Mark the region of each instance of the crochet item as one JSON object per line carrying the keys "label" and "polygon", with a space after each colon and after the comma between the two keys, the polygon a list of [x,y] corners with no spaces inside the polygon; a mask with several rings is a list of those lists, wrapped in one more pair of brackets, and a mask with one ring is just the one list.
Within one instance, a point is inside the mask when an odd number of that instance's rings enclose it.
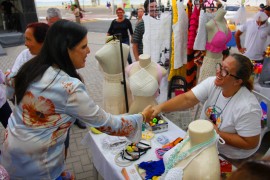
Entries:
{"label": "crochet item", "polygon": [[159,161],[142,162],[139,165],[140,168],[145,170],[146,171],[146,175],[145,179],[152,179],[153,176],[160,176],[164,173],[165,169],[164,165],[163,160],[159,160]]}

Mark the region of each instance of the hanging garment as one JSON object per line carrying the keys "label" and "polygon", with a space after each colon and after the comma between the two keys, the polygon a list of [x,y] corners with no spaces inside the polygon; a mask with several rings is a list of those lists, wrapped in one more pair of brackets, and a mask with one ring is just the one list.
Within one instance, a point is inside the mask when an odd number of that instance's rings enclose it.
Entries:
{"label": "hanging garment", "polygon": [[158,62],[160,58],[160,54],[161,50],[160,47],[161,41],[159,37],[160,22],[160,20],[158,20],[148,15],[143,17],[145,27],[145,31],[143,37],[143,52],[144,54],[148,54],[151,56],[151,60],[155,62]]}
{"label": "hanging garment", "polygon": [[218,60],[217,58],[213,59],[209,57],[205,56],[203,62],[203,63],[200,69],[200,73],[198,83],[202,82],[205,79],[211,76],[216,76],[216,64],[218,63],[222,63],[222,55]]}
{"label": "hanging garment", "polygon": [[178,22],[172,26],[174,37],[174,69],[177,69],[183,66],[183,64],[186,64],[187,62],[187,41],[188,23],[188,19],[187,15],[185,11],[185,8],[183,4],[183,0],[182,2],[178,1],[177,3],[178,13]]}
{"label": "hanging garment", "polygon": [[209,20],[213,19],[214,15],[214,14],[206,12],[203,11],[205,10],[201,10],[200,12],[199,23],[198,32],[196,37],[195,40],[193,48],[195,50],[205,50],[205,47],[207,39],[206,24]]}
{"label": "hanging garment", "polygon": [[[168,78],[168,82],[169,81],[173,78],[171,77],[177,76],[181,76],[185,77],[186,73],[185,65],[184,64],[181,68],[175,69],[174,68],[174,52],[175,54],[174,45],[174,34],[172,31],[171,40],[171,48],[170,65],[170,70]],[[172,1],[172,5],[173,19],[172,17],[173,24],[176,24],[178,21],[178,14],[176,1]]]}
{"label": "hanging garment", "polygon": [[[170,42],[171,26],[172,22],[171,21],[171,13],[162,13],[160,17],[160,22],[159,37],[161,41],[160,47],[161,51],[160,53],[161,53],[160,59],[158,63],[162,65],[163,64],[165,64],[166,59],[166,55],[169,54],[170,48]],[[166,49],[169,50],[166,54]],[[166,68],[165,65],[164,67]]]}
{"label": "hanging garment", "polygon": [[198,8],[196,7],[198,6],[194,6],[194,9],[190,19],[189,26],[188,39],[188,43],[187,45],[189,49],[193,49],[193,47],[195,40],[197,32],[199,21],[200,12]]}
{"label": "hanging garment", "polygon": [[246,21],[247,20],[246,17],[247,17],[246,15],[246,11],[244,6],[242,5],[237,11],[234,17],[234,21],[236,25],[243,25]]}
{"label": "hanging garment", "polygon": [[187,86],[188,90],[192,88],[192,87],[196,85],[196,81],[197,67],[194,62],[194,53],[193,49],[194,41],[196,36],[196,32],[198,27],[199,13],[199,11],[196,6],[195,7],[190,19],[190,26],[188,34],[188,57],[186,68],[186,76]]}

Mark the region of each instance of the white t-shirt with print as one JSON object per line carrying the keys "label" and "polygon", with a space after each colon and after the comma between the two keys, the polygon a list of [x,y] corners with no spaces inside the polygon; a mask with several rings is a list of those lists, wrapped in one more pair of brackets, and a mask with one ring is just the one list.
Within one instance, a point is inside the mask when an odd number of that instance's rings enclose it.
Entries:
{"label": "white t-shirt with print", "polygon": [[[223,96],[220,87],[215,86],[214,82],[216,77],[209,77],[198,85],[192,89],[192,91],[200,102],[204,103],[200,118],[208,120],[211,114],[217,118],[215,119],[221,118],[221,122],[218,126],[221,131],[229,133],[236,133],[243,137],[249,137],[254,136],[260,134],[261,130],[261,126],[260,121],[262,114],[260,105],[257,100],[254,94],[245,87],[241,87],[240,89],[234,96],[227,98]],[[241,159],[246,158],[252,155],[258,149],[260,144],[254,149],[247,150],[234,147],[226,144],[218,144],[218,148],[219,152],[229,158],[236,159]],[[212,113],[214,109],[214,113]]]}

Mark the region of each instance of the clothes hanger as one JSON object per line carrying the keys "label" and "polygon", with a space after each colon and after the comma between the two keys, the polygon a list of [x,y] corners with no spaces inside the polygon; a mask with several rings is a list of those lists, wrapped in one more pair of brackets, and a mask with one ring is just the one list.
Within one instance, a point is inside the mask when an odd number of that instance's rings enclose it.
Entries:
{"label": "clothes hanger", "polygon": [[202,3],[202,8],[204,11],[205,13],[206,11],[206,9],[211,9],[213,12],[215,8],[216,10],[217,8],[214,3],[215,0],[204,0],[203,5]]}

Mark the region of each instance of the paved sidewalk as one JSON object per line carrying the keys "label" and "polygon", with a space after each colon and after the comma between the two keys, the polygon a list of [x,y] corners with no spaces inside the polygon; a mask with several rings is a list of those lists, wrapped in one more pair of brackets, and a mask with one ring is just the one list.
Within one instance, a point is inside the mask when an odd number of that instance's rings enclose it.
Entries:
{"label": "paved sidewalk", "polygon": [[[87,147],[81,144],[81,141],[85,135],[89,131],[80,129],[74,124],[70,132],[70,145],[66,162],[66,169],[74,173],[77,180],[95,180],[95,173],[92,162],[91,157],[91,153]],[[89,32],[88,35],[89,45],[91,52],[88,56],[87,59],[86,67],[79,71],[84,78],[87,89],[90,95],[97,104],[101,106],[102,104],[102,88],[103,76],[98,69],[97,62],[94,57],[95,53],[99,49],[104,45],[105,39],[106,34],[102,33],[93,33]],[[0,68],[4,71],[9,68],[11,68],[17,56],[22,50],[26,48],[23,44],[22,46],[18,46],[9,48],[4,48],[8,55],[4,56],[0,56]],[[4,134],[3,126],[0,124],[0,149],[2,145]]]}

